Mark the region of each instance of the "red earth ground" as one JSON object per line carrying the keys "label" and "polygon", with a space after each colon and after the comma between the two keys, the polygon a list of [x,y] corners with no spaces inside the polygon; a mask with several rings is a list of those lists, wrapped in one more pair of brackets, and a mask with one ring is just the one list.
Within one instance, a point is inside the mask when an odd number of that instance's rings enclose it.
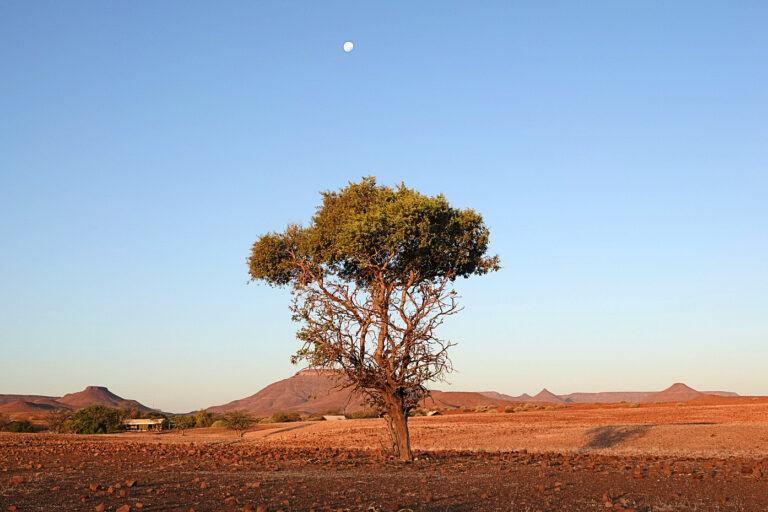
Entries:
{"label": "red earth ground", "polygon": [[491,412],[411,418],[411,431],[418,460],[407,465],[387,458],[383,419],[262,425],[240,438],[225,430],[207,429],[177,433],[86,436],[42,434],[0,434],[0,510],[148,511],[279,510],[442,510],[587,511],[768,510],[768,399],[696,404],[583,405],[509,413]]}

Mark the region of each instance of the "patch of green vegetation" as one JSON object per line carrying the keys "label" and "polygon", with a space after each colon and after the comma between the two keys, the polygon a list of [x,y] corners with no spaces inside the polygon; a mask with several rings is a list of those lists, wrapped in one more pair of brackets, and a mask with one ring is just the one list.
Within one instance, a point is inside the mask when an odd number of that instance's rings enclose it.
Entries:
{"label": "patch of green vegetation", "polygon": [[282,411],[273,413],[269,420],[270,423],[277,423],[294,422],[301,421],[301,417],[298,413],[294,412],[284,412]]}
{"label": "patch of green vegetation", "polygon": [[5,426],[5,430],[9,432],[20,433],[34,433],[36,430],[32,424],[27,420],[17,420],[9,422]]}

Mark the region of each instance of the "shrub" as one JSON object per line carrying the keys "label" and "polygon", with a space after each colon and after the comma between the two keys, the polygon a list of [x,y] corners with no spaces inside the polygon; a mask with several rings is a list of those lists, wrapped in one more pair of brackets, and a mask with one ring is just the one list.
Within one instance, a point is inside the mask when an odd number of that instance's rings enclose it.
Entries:
{"label": "shrub", "polygon": [[486,412],[491,413],[499,413],[499,410],[496,408],[491,408]]}
{"label": "shrub", "polygon": [[475,407],[475,412],[485,412],[488,408],[488,406],[484,405],[479,405]]}
{"label": "shrub", "polygon": [[629,407],[632,408],[638,408],[640,407],[640,403],[636,402],[632,402]]}
{"label": "shrub", "polygon": [[515,409],[511,406],[506,406],[504,410],[505,413],[511,413],[515,412]]}
{"label": "shrub", "polygon": [[194,413],[195,421],[195,427],[200,428],[204,428],[209,427],[213,424],[216,419],[215,414],[204,410],[199,410]]}
{"label": "shrub", "polygon": [[514,408],[514,412],[521,412],[527,410],[524,407],[520,406]]}
{"label": "shrub", "polygon": [[408,415],[412,417],[417,416],[426,416],[426,411],[420,408],[416,408],[409,411]]}
{"label": "shrub", "polygon": [[549,406],[545,407],[545,410],[550,411],[554,411],[555,409],[555,407],[553,406]]}
{"label": "shrub", "polygon": [[374,409],[363,409],[365,410],[356,411],[344,414],[347,419],[357,419],[378,418],[382,414],[378,410]]}
{"label": "shrub", "polygon": [[682,407],[686,404],[682,403],[677,403],[676,406],[678,407]]}
{"label": "shrub", "polygon": [[536,404],[530,403],[525,403],[523,407],[527,409],[535,408],[537,407]]}
{"label": "shrub", "polygon": [[223,419],[219,419],[215,421],[210,425],[210,428],[226,428],[226,423]]}
{"label": "shrub", "polygon": [[294,412],[284,412],[275,412],[270,418],[270,423],[275,423],[294,422],[301,421],[301,418],[299,414]]}
{"label": "shrub", "polygon": [[12,421],[6,424],[5,428],[8,432],[21,433],[31,433],[35,432],[35,427],[27,420],[15,420],[17,421]]}

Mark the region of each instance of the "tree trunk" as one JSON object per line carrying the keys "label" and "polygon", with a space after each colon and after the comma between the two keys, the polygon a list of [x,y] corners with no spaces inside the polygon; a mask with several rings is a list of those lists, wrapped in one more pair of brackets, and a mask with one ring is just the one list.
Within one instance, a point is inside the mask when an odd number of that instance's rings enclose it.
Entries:
{"label": "tree trunk", "polygon": [[390,406],[385,416],[390,437],[392,441],[394,456],[399,459],[405,461],[413,461],[413,456],[410,447],[410,443],[407,422],[407,413],[403,410],[402,403],[396,403]]}

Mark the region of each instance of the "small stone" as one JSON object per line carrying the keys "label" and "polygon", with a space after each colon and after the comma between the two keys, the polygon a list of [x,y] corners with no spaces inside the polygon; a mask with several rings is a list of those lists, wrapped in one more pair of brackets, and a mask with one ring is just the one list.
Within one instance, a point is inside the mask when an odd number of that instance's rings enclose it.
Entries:
{"label": "small stone", "polygon": [[126,504],[116,509],[116,512],[130,512],[130,506]]}
{"label": "small stone", "polygon": [[99,504],[94,507],[95,512],[104,512],[105,508],[105,505],[102,503]]}
{"label": "small stone", "polygon": [[24,478],[20,476],[16,476],[11,478],[10,483],[14,485],[20,484],[24,482]]}
{"label": "small stone", "polygon": [[128,488],[135,486],[136,482],[135,480],[127,480],[125,483],[126,487],[130,487]]}
{"label": "small stone", "polygon": [[89,489],[92,491],[96,491],[99,489],[99,485],[94,483],[92,483],[89,485]]}

